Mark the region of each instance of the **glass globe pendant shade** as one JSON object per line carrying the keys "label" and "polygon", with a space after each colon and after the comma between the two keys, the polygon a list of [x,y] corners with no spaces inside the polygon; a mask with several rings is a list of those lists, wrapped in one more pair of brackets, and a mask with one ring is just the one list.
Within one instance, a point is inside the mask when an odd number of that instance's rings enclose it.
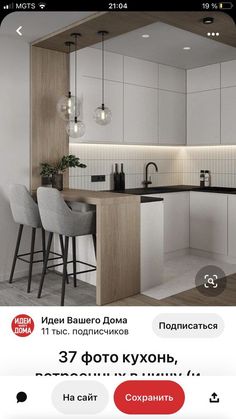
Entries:
{"label": "glass globe pendant shade", "polygon": [[79,103],[78,99],[74,96],[71,95],[70,91],[67,96],[62,96],[59,100],[57,104],[57,110],[59,114],[59,115],[63,120],[68,121],[73,120],[77,110],[79,109]]}
{"label": "glass globe pendant shade", "polygon": [[97,107],[94,113],[94,119],[97,124],[102,125],[106,125],[110,123],[112,118],[112,114],[111,110],[107,107],[103,106],[105,105],[103,104],[99,107]]}
{"label": "glass globe pendant shade", "polygon": [[67,126],[66,127],[66,131],[70,138],[78,138],[82,137],[85,133],[85,124],[81,121],[76,118],[78,117],[74,117],[74,119],[68,122]]}

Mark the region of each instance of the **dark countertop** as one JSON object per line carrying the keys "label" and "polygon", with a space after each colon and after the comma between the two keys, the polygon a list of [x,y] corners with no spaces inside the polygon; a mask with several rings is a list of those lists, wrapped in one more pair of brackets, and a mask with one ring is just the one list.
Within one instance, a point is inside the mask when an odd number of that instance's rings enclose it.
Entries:
{"label": "dark countertop", "polygon": [[119,191],[119,193],[124,193],[138,195],[159,194],[165,193],[178,192],[187,191],[206,192],[215,193],[232,194],[236,194],[236,188],[218,187],[208,187],[200,188],[199,186],[187,185],[175,185],[171,186],[164,186],[144,188],[139,188],[127,189],[123,191]]}
{"label": "dark countertop", "polygon": [[141,196],[140,198],[140,202],[143,203],[158,202],[165,200],[162,198],[149,197],[145,196]]}

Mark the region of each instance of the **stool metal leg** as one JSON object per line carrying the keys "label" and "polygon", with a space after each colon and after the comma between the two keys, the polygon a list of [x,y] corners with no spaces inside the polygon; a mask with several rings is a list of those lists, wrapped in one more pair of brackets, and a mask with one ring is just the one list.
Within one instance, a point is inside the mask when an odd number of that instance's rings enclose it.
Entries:
{"label": "stool metal leg", "polygon": [[67,235],[65,238],[65,243],[63,257],[63,272],[62,283],[61,300],[61,306],[64,306],[65,293],[65,289],[67,276],[67,270],[68,252],[69,238]]}
{"label": "stool metal leg", "polygon": [[77,269],[76,256],[76,237],[72,237],[72,245],[73,261],[73,273],[74,283],[74,287],[78,286],[77,285],[77,280],[76,273]]}
{"label": "stool metal leg", "polygon": [[[63,259],[64,249],[63,236],[61,235],[59,235],[60,245],[61,247],[62,257]],[[67,278],[66,281],[68,285],[69,283],[69,281],[68,276],[67,274]]]}
{"label": "stool metal leg", "polygon": [[44,280],[46,273],[47,269],[47,265],[49,257],[50,251],[53,235],[54,234],[50,232],[49,234],[47,247],[45,259],[44,261],[42,274],[39,289],[38,294],[38,298],[42,297],[41,296]]}
{"label": "stool metal leg", "polygon": [[46,244],[45,231],[43,227],[42,230],[42,245],[43,257],[43,261],[45,260],[46,254]]}
{"label": "stool metal leg", "polygon": [[12,281],[15,269],[17,258],[19,250],[21,239],[24,225],[23,227],[22,223],[19,227],[18,235],[16,245],[14,256],[13,260],[12,267],[9,280],[9,283],[12,283]]}
{"label": "stool metal leg", "polygon": [[28,280],[27,293],[30,293],[32,277],[32,270],[33,266],[34,250],[35,244],[36,228],[32,228],[31,244],[30,257],[29,271]]}

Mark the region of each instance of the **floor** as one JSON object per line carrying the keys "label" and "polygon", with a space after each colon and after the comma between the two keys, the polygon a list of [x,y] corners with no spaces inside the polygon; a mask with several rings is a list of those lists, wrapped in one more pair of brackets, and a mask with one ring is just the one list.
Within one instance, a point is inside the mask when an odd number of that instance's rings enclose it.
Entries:
{"label": "floor", "polygon": [[204,257],[193,254],[188,254],[186,255],[178,256],[171,259],[165,262],[164,267],[163,281],[162,284],[152,288],[146,292],[142,292],[147,296],[160,300],[179,294],[185,291],[193,289],[195,286],[195,278],[197,273],[201,268],[206,267],[210,265],[217,266],[222,269],[225,274],[225,276],[236,273],[236,265],[209,258]]}
{"label": "floor", "polygon": [[[228,276],[227,287],[223,293],[217,297],[207,297],[203,295],[195,288],[177,294],[160,300],[154,299],[144,295],[138,294],[134,296],[120,300],[109,305],[114,306],[236,306],[236,274]],[[36,298],[40,275],[34,275],[32,283],[32,293],[26,294],[27,278],[18,279],[12,284],[4,283],[0,283],[0,306],[52,306],[56,306],[60,304],[60,297],[61,277],[53,273],[49,273],[45,281],[45,285],[41,299]],[[68,306],[95,306],[95,287],[78,280],[78,285],[75,291],[72,283],[67,286],[65,304]]]}

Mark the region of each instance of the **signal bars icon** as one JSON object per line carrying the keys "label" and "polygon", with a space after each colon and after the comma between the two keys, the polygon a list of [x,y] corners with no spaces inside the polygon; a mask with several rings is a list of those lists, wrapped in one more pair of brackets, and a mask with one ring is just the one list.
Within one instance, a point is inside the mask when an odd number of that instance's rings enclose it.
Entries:
{"label": "signal bars icon", "polygon": [[14,3],[9,4],[5,5],[4,4],[3,9],[14,9]]}
{"label": "signal bars icon", "polygon": [[41,3],[38,4],[38,5],[42,10],[46,7],[46,3],[41,2]]}

